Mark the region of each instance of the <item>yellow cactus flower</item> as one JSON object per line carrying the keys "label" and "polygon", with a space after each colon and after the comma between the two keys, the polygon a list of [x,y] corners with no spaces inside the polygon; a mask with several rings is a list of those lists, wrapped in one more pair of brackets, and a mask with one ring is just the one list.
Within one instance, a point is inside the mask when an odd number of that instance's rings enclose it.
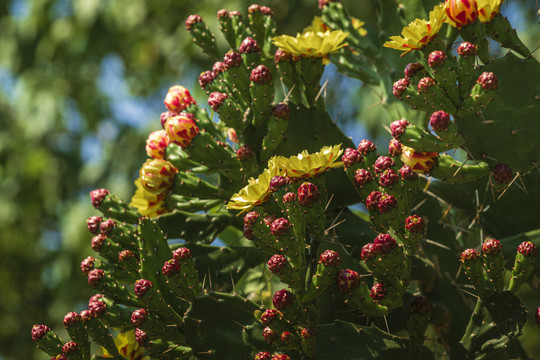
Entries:
{"label": "yellow cactus flower", "polygon": [[268,163],[268,168],[261,173],[257,179],[252,178],[248,180],[248,185],[243,188],[237,193],[234,194],[227,205],[227,209],[232,209],[241,210],[240,214],[244,212],[249,211],[255,206],[259,205],[267,201],[270,195],[269,185],[272,178],[277,175],[283,175],[284,171],[280,169],[276,162],[272,158]]}
{"label": "yellow cactus flower", "polygon": [[175,177],[178,172],[177,168],[167,161],[162,159],[149,159],[144,163],[139,172],[141,184],[147,191],[158,195],[164,193],[173,186]]}
{"label": "yellow cactus flower", "polygon": [[297,178],[308,178],[322,173],[332,168],[343,166],[342,162],[338,160],[343,151],[341,145],[330,146],[326,146],[321,149],[321,151],[311,154],[309,154],[306,150],[299,154],[288,158],[281,156],[274,157],[274,158],[279,167],[285,170],[287,176]]}
{"label": "yellow cactus flower", "polygon": [[[150,358],[148,356],[144,356],[144,347],[140,346],[135,337],[135,330],[131,330],[126,332],[120,332],[114,339],[115,344],[118,350],[118,353],[124,358],[130,360],[147,360]],[[103,357],[108,358],[113,358],[113,356],[108,353],[106,349],[102,348],[103,352]]]}
{"label": "yellow cactus flower", "polygon": [[137,209],[138,213],[143,216],[147,216],[153,218],[165,213],[168,211],[165,205],[164,200],[166,195],[165,193],[158,195],[152,193],[146,190],[142,185],[140,179],[136,179],[135,184],[137,189],[131,200],[129,205]]}
{"label": "yellow cactus flower", "polygon": [[452,26],[460,28],[473,23],[477,20],[478,16],[478,9],[476,0],[446,0],[445,4],[445,8],[446,16],[445,22],[449,23]]}
{"label": "yellow cactus flower", "polygon": [[430,170],[432,169],[439,154],[438,152],[416,152],[415,149],[402,145],[402,149],[401,160],[414,171],[418,173],[425,173],[429,174]]}
{"label": "yellow cactus flower", "polygon": [[498,13],[499,15],[501,5],[505,0],[476,0],[478,8],[478,16],[479,20],[483,23],[487,23],[493,20]]}
{"label": "yellow cactus flower", "polygon": [[431,42],[433,38],[437,35],[441,28],[446,17],[445,12],[445,6],[443,2],[435,7],[429,14],[429,20],[421,19],[416,19],[402,30],[401,36],[391,36],[389,41],[384,44],[385,47],[392,48],[403,51],[402,56],[412,51],[421,49],[426,45]]}
{"label": "yellow cactus flower", "polygon": [[327,25],[323,23],[322,19],[318,16],[315,16],[312,21],[311,24],[303,29],[302,33],[313,32],[317,33],[318,32],[325,32],[330,30],[330,29]]}
{"label": "yellow cactus flower", "polygon": [[348,44],[344,42],[349,33],[338,30],[335,31],[318,32],[310,31],[300,34],[300,33],[295,37],[287,35],[283,35],[272,38],[273,44],[282,50],[297,56],[310,57],[326,57],[327,55],[335,52]]}

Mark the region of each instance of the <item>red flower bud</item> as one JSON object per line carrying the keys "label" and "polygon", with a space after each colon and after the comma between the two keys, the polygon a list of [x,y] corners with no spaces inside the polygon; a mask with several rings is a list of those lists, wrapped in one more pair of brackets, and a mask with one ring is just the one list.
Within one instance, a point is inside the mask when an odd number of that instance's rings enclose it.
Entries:
{"label": "red flower bud", "polygon": [[430,53],[428,57],[428,65],[433,68],[436,67],[442,66],[447,58],[447,56],[445,52],[439,50],[435,50]]}
{"label": "red flower bud", "polygon": [[142,308],[140,309],[136,310],[132,312],[131,319],[130,319],[132,324],[137,327],[144,323],[147,320],[148,316],[146,309]]}
{"label": "red flower bud", "polygon": [[269,184],[269,190],[272,192],[274,192],[278,190],[283,186],[285,186],[287,183],[288,182],[286,177],[278,175],[274,176],[273,176]]}
{"label": "red flower bud", "polygon": [[109,219],[105,221],[103,221],[100,225],[100,233],[104,235],[108,235],[116,226],[116,221],[113,220],[113,219]]}
{"label": "red flower bud", "polygon": [[206,71],[201,73],[198,80],[201,87],[204,89],[207,85],[212,83],[215,78],[215,76],[213,72],[211,71]]}
{"label": "red flower bud", "polygon": [[237,52],[230,50],[225,54],[223,63],[224,63],[226,69],[230,69],[234,67],[237,67],[241,65],[243,61],[241,55]]}
{"label": "red flower bud", "polygon": [[297,197],[296,193],[290,192],[288,192],[283,195],[283,199],[282,199],[284,203],[288,203],[292,202],[297,199]]}
{"label": "red flower bud", "polygon": [[379,156],[375,162],[373,167],[376,174],[381,173],[385,170],[388,169],[395,164],[395,162],[392,158],[385,156]]}
{"label": "red flower bud", "polygon": [[286,258],[282,255],[279,254],[275,254],[268,260],[267,264],[270,271],[275,274],[279,274],[284,269],[288,262]]}
{"label": "red flower bud", "polygon": [[281,62],[290,62],[292,59],[292,55],[288,52],[285,51],[278,48],[275,53],[274,58],[275,63],[277,64]]}
{"label": "red flower bud", "polygon": [[93,258],[95,257],[89,256],[81,262],[81,268],[82,272],[87,274],[88,273],[94,268],[94,261],[97,259]]}
{"label": "red flower bud", "polygon": [[269,343],[273,342],[272,341],[276,336],[275,332],[270,328],[269,327],[265,327],[263,330],[263,338],[265,342]]}
{"label": "red flower bud", "polygon": [[513,178],[513,174],[511,169],[508,165],[504,164],[498,164],[493,168],[491,173],[497,183],[504,184],[506,184],[510,182]]}
{"label": "red flower bud", "polygon": [[142,330],[138,328],[136,328],[135,331],[135,338],[138,344],[144,346],[148,340],[148,337],[146,333]]}
{"label": "red flower bud", "polygon": [[326,250],[321,254],[319,258],[319,262],[328,267],[339,267],[341,262],[340,255],[336,251],[330,250]]}
{"label": "red flower bud", "polygon": [[410,84],[410,79],[407,77],[400,79],[393,83],[393,95],[400,99],[401,99],[402,95]]}
{"label": "red flower bud", "polygon": [[34,325],[31,330],[32,340],[35,342],[37,342],[43,338],[50,329],[50,328],[45,325]]}
{"label": "red flower bud", "polygon": [[215,77],[217,78],[219,74],[224,72],[225,70],[226,72],[226,67],[224,62],[218,61],[213,64],[212,71],[213,72]]}
{"label": "red flower bud", "polygon": [[373,176],[372,175],[368,170],[364,169],[357,169],[355,172],[354,181],[356,186],[362,186],[373,180]]}
{"label": "red flower bud", "polygon": [[278,310],[272,309],[268,309],[261,315],[261,319],[260,319],[263,324],[263,325],[267,326],[274,322],[274,321],[282,316],[282,315]]}
{"label": "red flower bud", "polygon": [[81,321],[80,315],[76,312],[68,312],[64,317],[63,323],[66,328],[70,327],[76,324]]}
{"label": "red flower bud", "polygon": [[88,274],[88,284],[93,287],[95,288],[99,283],[105,274],[104,270],[100,269],[92,269]]}
{"label": "red flower bud", "polygon": [[166,261],[165,262],[162,268],[162,273],[163,271],[164,276],[168,277],[173,276],[179,273],[180,271],[180,265],[177,259],[170,259]]}
{"label": "red flower bud", "polygon": [[363,160],[363,158],[359,151],[355,149],[351,148],[346,148],[342,157],[342,160],[344,167],[348,167],[356,163],[364,161]]}
{"label": "red flower bud", "polygon": [[479,77],[477,81],[478,85],[479,83],[485,91],[489,91],[496,90],[498,87],[498,80],[496,76],[495,76],[493,72],[483,72]]}
{"label": "red flower bud", "polygon": [[98,229],[100,224],[103,219],[102,217],[98,216],[92,216],[87,219],[87,225],[88,229],[91,234],[97,234]]}
{"label": "red flower bud", "polygon": [[377,255],[377,251],[374,243],[367,243],[362,247],[361,252],[361,259],[365,262],[366,262],[372,259]]}
{"label": "red flower bud", "polygon": [[191,258],[192,258],[191,250],[189,248],[183,247],[179,247],[172,252],[173,258],[174,259],[179,261],[184,260]]}
{"label": "red flower bud", "polygon": [[261,85],[271,83],[272,79],[272,75],[269,69],[264,65],[260,65],[253,69],[250,76],[250,80],[254,83]]}
{"label": "red flower bud", "polygon": [[372,191],[367,197],[365,201],[366,208],[369,210],[374,210],[378,208],[378,204],[380,199],[382,195],[379,191]]}
{"label": "red flower bud", "polygon": [[499,240],[494,239],[490,239],[485,241],[482,245],[482,251],[484,254],[495,255],[502,251],[503,247]]}
{"label": "red flower bud", "polygon": [[260,52],[260,48],[257,42],[257,41],[250,37],[246,37],[242,42],[238,50],[239,52],[244,54],[256,52]]}
{"label": "red flower bud", "polygon": [[358,273],[352,270],[348,269],[343,269],[338,272],[337,278],[337,285],[338,289],[342,294],[346,294],[351,292],[355,288],[359,286],[360,277]]}
{"label": "red flower bud", "polygon": [[183,149],[189,146],[194,138],[198,135],[199,129],[195,123],[193,115],[189,114],[182,114],[172,117],[168,119],[165,125],[165,129],[169,137],[170,141],[180,145]]}
{"label": "red flower bud", "polygon": [[91,246],[94,251],[99,252],[107,239],[106,235],[102,234],[97,234],[99,235],[94,236],[91,241]]}
{"label": "red flower bud", "polygon": [[372,287],[370,293],[370,297],[374,300],[378,301],[382,300],[386,297],[387,293],[387,291],[386,287],[382,284],[381,283],[377,283]]}
{"label": "red flower bud", "polygon": [[518,247],[517,251],[523,255],[527,257],[535,257],[537,254],[537,248],[536,246],[533,242],[529,241],[523,241]]}
{"label": "red flower bud", "polygon": [[191,95],[188,89],[184,87],[179,85],[175,85],[170,88],[169,89],[164,100],[164,103],[168,110],[174,113],[179,113],[186,108],[192,104],[196,104],[195,99]]}
{"label": "red flower bud", "polygon": [[435,112],[430,116],[430,124],[431,126],[434,131],[442,131],[447,130],[448,126],[450,122],[450,115],[444,111],[440,110]]}
{"label": "red flower bud", "polygon": [[387,194],[383,194],[379,200],[378,205],[378,209],[381,214],[387,213],[388,212],[393,209],[397,206],[397,201],[394,196]]}
{"label": "red flower bud", "polygon": [[476,55],[477,51],[477,46],[469,42],[462,42],[458,47],[457,51],[460,56],[464,57]]}
{"label": "red flower bud", "polygon": [[272,235],[277,236],[285,235],[288,231],[291,226],[291,225],[288,219],[284,218],[278,218],[272,222],[270,227]]}
{"label": "red flower bud", "polygon": [[282,311],[288,308],[293,305],[294,299],[294,294],[289,291],[285,289],[284,289],[277,291],[273,296],[273,304],[276,309]]}
{"label": "red flower bud", "polygon": [[411,169],[408,165],[404,165],[400,168],[399,172],[402,179],[415,180],[418,178],[418,174]]}
{"label": "red flower bud", "polygon": [[405,226],[406,230],[412,233],[423,233],[425,228],[425,223],[422,217],[420,217],[416,215],[412,215],[412,216],[407,217],[405,221]]}
{"label": "red flower bud", "polygon": [[387,187],[392,185],[398,182],[399,178],[398,174],[394,171],[391,169],[387,169],[381,174],[380,175],[379,184],[383,187]]}
{"label": "red flower bud", "polygon": [[469,261],[476,260],[480,255],[476,250],[472,249],[466,249],[461,253],[460,260],[463,263],[467,261]]}
{"label": "red flower bud", "polygon": [[153,283],[151,281],[144,279],[140,279],[135,282],[135,284],[134,291],[137,297],[141,297],[143,296],[153,287]]}
{"label": "red flower bud", "polygon": [[411,78],[419,71],[425,68],[424,67],[421,63],[415,62],[417,63],[410,63],[407,65],[406,66],[404,70],[404,73],[407,78]]}
{"label": "red flower bud", "polygon": [[118,258],[120,263],[124,263],[124,262],[129,260],[130,259],[135,259],[135,254],[130,250],[122,250],[119,254]]}
{"label": "red flower bud", "polygon": [[427,77],[425,77],[421,79],[420,80],[418,83],[417,89],[419,93],[423,93],[428,91],[431,86],[435,85],[435,80],[431,78]]}
{"label": "red flower bud", "polygon": [[271,360],[272,356],[269,352],[260,352],[255,355],[254,360]]}
{"label": "red flower bud", "polygon": [[185,25],[187,30],[190,31],[191,29],[194,25],[203,21],[202,17],[198,15],[194,14],[191,15],[190,14],[185,22]]}
{"label": "red flower bud", "polygon": [[63,354],[67,356],[70,355],[74,354],[79,351],[79,347],[78,344],[72,341],[69,341],[62,346],[62,350]]}
{"label": "red flower bud", "polygon": [[376,150],[376,147],[374,143],[369,140],[365,139],[359,143],[359,144],[357,148],[358,152],[359,152],[364,155]]}
{"label": "red flower bud", "polygon": [[394,139],[399,139],[399,138],[405,131],[407,126],[411,125],[410,124],[406,119],[402,119],[394,121],[393,121],[390,125],[391,134]]}
{"label": "red flower bud", "polygon": [[298,189],[297,193],[299,202],[301,206],[309,207],[313,205],[317,201],[320,199],[320,194],[317,187],[313,184],[308,182],[304,182]]}
{"label": "red flower bud", "polygon": [[110,194],[109,190],[103,189],[97,189],[90,192],[91,202],[94,208],[99,209],[102,203],[106,196]]}
{"label": "red flower bud", "polygon": [[258,218],[260,217],[259,213],[255,211],[250,211],[252,212],[248,212],[244,217],[244,224],[247,226],[253,226]]}
{"label": "red flower bud", "polygon": [[279,103],[272,108],[272,113],[276,118],[285,119],[289,119],[290,113],[290,109],[288,105],[284,103]]}
{"label": "red flower bud", "polygon": [[375,251],[380,254],[385,255],[391,252],[397,245],[397,244],[394,238],[392,238],[389,234],[381,233],[375,238],[374,243],[373,241]]}

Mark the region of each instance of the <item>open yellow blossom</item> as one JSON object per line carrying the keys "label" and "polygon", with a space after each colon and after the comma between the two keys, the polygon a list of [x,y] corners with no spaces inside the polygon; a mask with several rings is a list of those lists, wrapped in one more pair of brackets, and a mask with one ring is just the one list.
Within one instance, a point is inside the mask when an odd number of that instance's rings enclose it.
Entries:
{"label": "open yellow blossom", "polygon": [[257,179],[252,178],[248,180],[248,184],[237,193],[234,194],[227,205],[227,209],[232,209],[241,210],[240,214],[244,212],[249,211],[255,206],[259,205],[267,201],[270,195],[269,185],[272,178],[277,175],[283,175],[284,171],[280,169],[276,162],[272,158],[268,163],[268,168],[261,173]]}
{"label": "open yellow blossom", "polygon": [[[144,352],[144,347],[139,346],[139,344],[136,340],[135,335],[135,330],[131,330],[126,332],[120,332],[114,339],[115,344],[118,350],[118,353],[124,358],[130,360],[146,360],[150,358],[147,356],[143,356]],[[109,358],[113,358],[112,354],[111,356],[103,347],[103,357]]]}
{"label": "open yellow blossom", "polygon": [[384,44],[385,47],[393,48],[405,52],[400,56],[403,56],[411,51],[421,49],[430,42],[437,35],[443,24],[445,18],[444,3],[435,6],[429,14],[429,20],[421,19],[416,19],[402,30],[401,36],[391,36],[389,41]]}
{"label": "open yellow blossom", "polygon": [[417,152],[412,148],[402,145],[402,149],[401,160],[415,172],[420,173],[429,174],[431,169],[435,166],[435,161],[440,153],[436,152]]}
{"label": "open yellow blossom", "polygon": [[310,31],[300,34],[300,33],[295,37],[287,35],[283,35],[272,38],[273,44],[282,50],[297,56],[312,57],[326,57],[327,55],[335,52],[348,44],[344,42],[349,33],[338,30],[335,31],[318,32]]}
{"label": "open yellow blossom", "polygon": [[342,153],[341,145],[337,145],[333,146],[325,146],[318,152],[309,154],[306,150],[299,154],[288,158],[281,156],[274,157],[275,160],[279,167],[285,170],[287,176],[297,178],[308,178],[324,172],[332,168],[343,166],[342,161],[337,161]]}
{"label": "open yellow blossom", "polygon": [[[330,30],[330,27],[325,24],[319,16],[315,16],[312,21],[311,24],[303,29],[303,33],[310,32],[325,32]],[[367,31],[362,26],[366,23],[354,17],[351,17],[352,27],[362,36],[367,35]]]}
{"label": "open yellow blossom", "polygon": [[131,200],[130,206],[135,207],[142,216],[155,217],[162,214],[166,213],[167,211],[164,201],[166,193],[156,195],[146,190],[142,185],[140,179],[137,179],[135,182],[137,189]]}
{"label": "open yellow blossom", "polygon": [[479,20],[483,23],[487,23],[494,19],[496,15],[500,13],[500,8],[504,0],[476,0],[478,8],[478,16]]}

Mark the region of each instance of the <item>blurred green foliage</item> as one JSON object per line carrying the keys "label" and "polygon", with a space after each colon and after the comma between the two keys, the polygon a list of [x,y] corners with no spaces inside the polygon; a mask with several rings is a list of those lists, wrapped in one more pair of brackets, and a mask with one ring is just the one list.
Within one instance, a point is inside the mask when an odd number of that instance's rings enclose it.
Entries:
{"label": "blurred green foliage", "polygon": [[[224,5],[222,1],[208,0],[193,2],[182,0],[3,0],[0,5],[0,286],[2,293],[0,304],[0,359],[44,359],[48,357],[35,350],[30,338],[30,329],[34,323],[54,325],[69,311],[82,309],[92,292],[78,268],[81,260],[91,253],[84,219],[94,214],[86,194],[95,187],[105,187],[125,198],[132,196],[134,175],[145,158],[144,143],[148,131],[157,129],[161,101],[167,88],[177,82],[187,86],[204,101],[196,80],[199,73],[213,65],[191,42],[183,24],[189,14],[197,13],[204,17],[212,29],[218,28],[214,11]],[[383,111],[377,111],[377,94],[362,90],[358,82],[333,83],[327,96],[330,103],[337,99],[333,112],[342,120],[361,120],[371,132],[393,119],[381,118]],[[274,0],[260,2],[273,8],[279,29],[284,33],[293,34],[309,24],[313,16],[318,15],[317,0]],[[540,30],[529,26],[537,20],[533,3],[522,0],[523,5],[516,10],[524,40],[531,49],[537,46]],[[365,21],[368,32],[376,18],[374,0],[348,1],[348,7],[354,15]],[[228,0],[225,8],[245,11],[251,2],[246,0]],[[374,107],[367,118],[357,119],[361,107]],[[346,98],[336,94],[345,87],[356,87]],[[53,328],[61,335],[63,329]],[[521,3],[513,1],[508,7]]]}

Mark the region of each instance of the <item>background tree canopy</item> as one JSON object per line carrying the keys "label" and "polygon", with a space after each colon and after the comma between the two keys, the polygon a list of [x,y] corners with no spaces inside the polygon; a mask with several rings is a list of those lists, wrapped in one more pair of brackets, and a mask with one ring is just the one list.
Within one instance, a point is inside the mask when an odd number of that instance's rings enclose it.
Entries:
{"label": "background tree canopy", "polygon": [[[5,0],[0,3],[0,200],[0,286],[2,290],[0,333],[0,359],[46,359],[45,355],[35,350],[30,338],[30,329],[34,323],[50,324],[62,336],[59,320],[68,312],[81,310],[93,292],[78,269],[80,261],[90,253],[90,238],[83,220],[94,214],[87,193],[96,187],[105,187],[128,200],[134,190],[133,181],[140,165],[145,160],[144,145],[148,131],[156,129],[166,88],[178,83],[190,88],[202,105],[207,101],[196,81],[200,72],[213,66],[193,44],[183,24],[189,14],[197,13],[204,17],[211,28],[217,29],[216,13],[223,5],[223,1],[209,0],[198,2],[163,0],[155,1],[133,0]],[[334,107],[329,109],[346,125],[373,134],[375,127],[380,131],[380,122],[395,119],[381,119],[375,107],[368,117],[359,119],[360,106],[368,107],[377,102],[373,94],[364,93],[359,82],[338,76],[328,67],[332,80],[328,97]],[[318,11],[316,0],[273,0],[260,3],[272,7],[281,33],[293,34],[309,24]],[[504,6],[508,15],[516,18],[523,39],[530,48],[536,48],[540,33],[534,2],[513,0]],[[366,29],[376,19],[373,0],[348,1],[348,7],[354,15],[367,22]],[[229,0],[225,8],[245,11],[252,1]],[[349,96],[335,95],[345,88]],[[428,9],[436,1],[425,0]],[[363,121],[362,128],[351,120]],[[352,99],[360,96],[365,100],[361,102]]]}

